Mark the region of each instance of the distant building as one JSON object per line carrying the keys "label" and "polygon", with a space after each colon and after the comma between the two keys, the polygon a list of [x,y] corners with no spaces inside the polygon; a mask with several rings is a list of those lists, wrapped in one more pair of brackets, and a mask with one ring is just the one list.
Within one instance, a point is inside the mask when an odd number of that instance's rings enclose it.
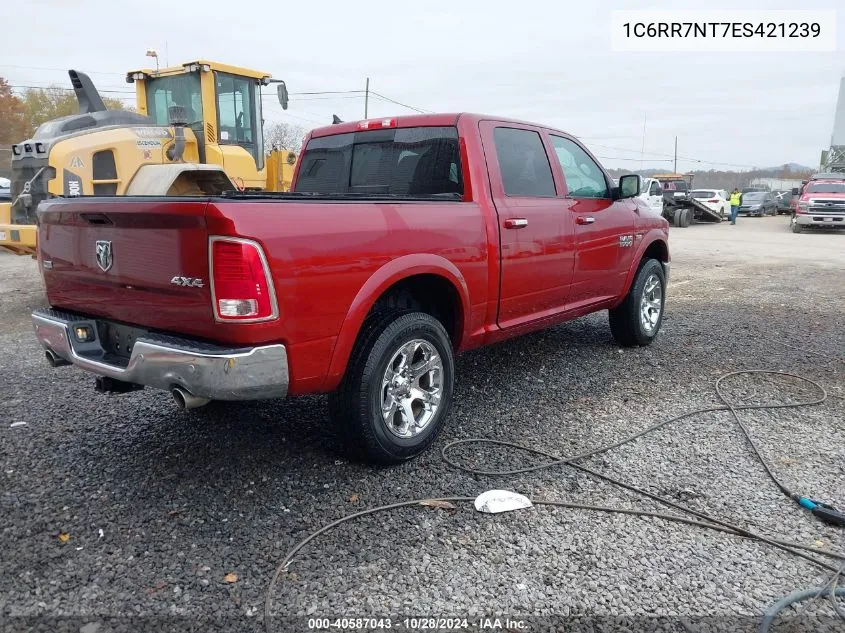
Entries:
{"label": "distant building", "polygon": [[749,185],[755,187],[767,187],[771,191],[790,191],[794,188],[802,186],[802,179],[788,179],[768,177],[759,177],[751,180]]}

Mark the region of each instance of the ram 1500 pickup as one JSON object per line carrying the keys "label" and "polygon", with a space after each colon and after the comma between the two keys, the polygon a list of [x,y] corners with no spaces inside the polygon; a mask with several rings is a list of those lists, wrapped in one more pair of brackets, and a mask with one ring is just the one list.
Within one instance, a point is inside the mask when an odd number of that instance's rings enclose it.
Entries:
{"label": "ram 1500 pickup", "polygon": [[45,202],[39,209],[38,257],[50,307],[33,312],[35,332],[53,366],[74,364],[95,374],[100,391],[119,392],[148,387],[169,390],[179,406],[191,408],[215,400],[247,400],[329,392],[329,413],[350,451],[374,462],[397,462],[417,455],[434,440],[448,413],[453,395],[455,353],[496,342],[601,310],[609,310],[610,331],[621,345],[647,345],[661,329],[669,266],[668,222],[648,211],[639,196],[639,177],[621,176],[618,187],[588,150],[573,136],[544,126],[477,115],[435,114],[344,123],[312,131],[304,143],[291,194],[236,193],[216,198],[85,197]]}

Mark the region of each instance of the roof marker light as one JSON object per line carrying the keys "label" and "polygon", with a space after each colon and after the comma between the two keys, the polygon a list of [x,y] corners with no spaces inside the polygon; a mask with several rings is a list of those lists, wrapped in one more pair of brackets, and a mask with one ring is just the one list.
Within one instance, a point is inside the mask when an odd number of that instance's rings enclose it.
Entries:
{"label": "roof marker light", "polygon": [[398,123],[396,118],[384,118],[380,119],[372,119],[361,121],[359,122],[357,127],[361,130],[375,129],[396,128]]}

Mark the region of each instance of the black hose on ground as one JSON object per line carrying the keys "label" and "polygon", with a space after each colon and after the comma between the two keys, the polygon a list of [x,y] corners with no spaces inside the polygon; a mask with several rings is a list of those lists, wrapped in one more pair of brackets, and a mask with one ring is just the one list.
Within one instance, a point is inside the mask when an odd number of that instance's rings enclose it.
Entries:
{"label": "black hose on ground", "polygon": [[[692,416],[717,411],[730,411],[755,455],[767,474],[784,494],[795,500],[798,496],[779,480],[757,448],[737,412],[746,410],[798,408],[821,404],[827,399],[827,392],[818,382],[792,373],[768,370],[744,370],[724,374],[716,380],[716,392],[723,404],[699,409],[671,418],[628,436],[619,441],[567,457],[560,457],[535,448],[505,441],[480,438],[457,440],[446,444],[441,451],[442,459],[451,466],[477,476],[490,476],[515,475],[563,465],[569,466],[698,518],[696,519],[665,513],[551,500],[532,500],[532,504],[662,519],[757,540],[806,560],[823,569],[834,572],[834,576],[822,592],[828,587],[838,615],[843,616],[835,601],[835,596],[844,595],[845,589],[836,589],[836,583],[845,566],[838,568],[804,552],[845,562],[845,555],[777,538],[768,537],[731,523],[708,515],[646,490],[624,482],[574,462],[623,446],[645,435]],[[802,402],[757,404],[735,406],[728,401],[721,389],[722,382],[730,377],[749,374],[766,374],[790,377],[810,384],[818,390],[819,397]],[[447,455],[455,446],[489,444],[528,452],[547,459],[543,464],[523,468],[491,471],[464,466]],[[303,548],[316,538],[349,521],[366,516],[432,501],[459,502],[473,501],[474,497],[455,496],[435,499],[417,499],[389,504],[350,514],[324,526],[300,541],[290,550],[276,570],[266,590],[264,610],[264,622],[267,633],[271,632],[271,613],[273,592],[282,574]],[[767,612],[773,614],[761,633],[765,633],[778,612],[795,602],[807,599],[803,592],[798,592],[772,606]],[[812,595],[817,590],[808,590]],[[799,594],[793,601],[788,600]]]}

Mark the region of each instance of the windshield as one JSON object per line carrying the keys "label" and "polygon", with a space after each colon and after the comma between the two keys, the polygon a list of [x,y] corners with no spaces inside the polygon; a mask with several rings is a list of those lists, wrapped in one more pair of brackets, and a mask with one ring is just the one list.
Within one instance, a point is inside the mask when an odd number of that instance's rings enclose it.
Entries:
{"label": "windshield", "polygon": [[200,82],[199,74],[194,72],[179,75],[156,78],[149,80],[147,86],[147,105],[148,115],[155,119],[156,124],[165,126],[169,125],[168,108],[173,105],[183,106],[186,110],[189,124],[201,121],[203,116]]}
{"label": "windshield", "polygon": [[749,192],[744,195],[744,201],[759,201],[764,199],[767,193],[761,192]]}
{"label": "windshield", "polygon": [[816,182],[809,185],[807,189],[807,193],[845,193],[845,183],[824,183]]}
{"label": "windshield", "polygon": [[708,190],[695,190],[691,192],[692,197],[698,199],[704,199],[714,197],[716,197],[716,192]]}

